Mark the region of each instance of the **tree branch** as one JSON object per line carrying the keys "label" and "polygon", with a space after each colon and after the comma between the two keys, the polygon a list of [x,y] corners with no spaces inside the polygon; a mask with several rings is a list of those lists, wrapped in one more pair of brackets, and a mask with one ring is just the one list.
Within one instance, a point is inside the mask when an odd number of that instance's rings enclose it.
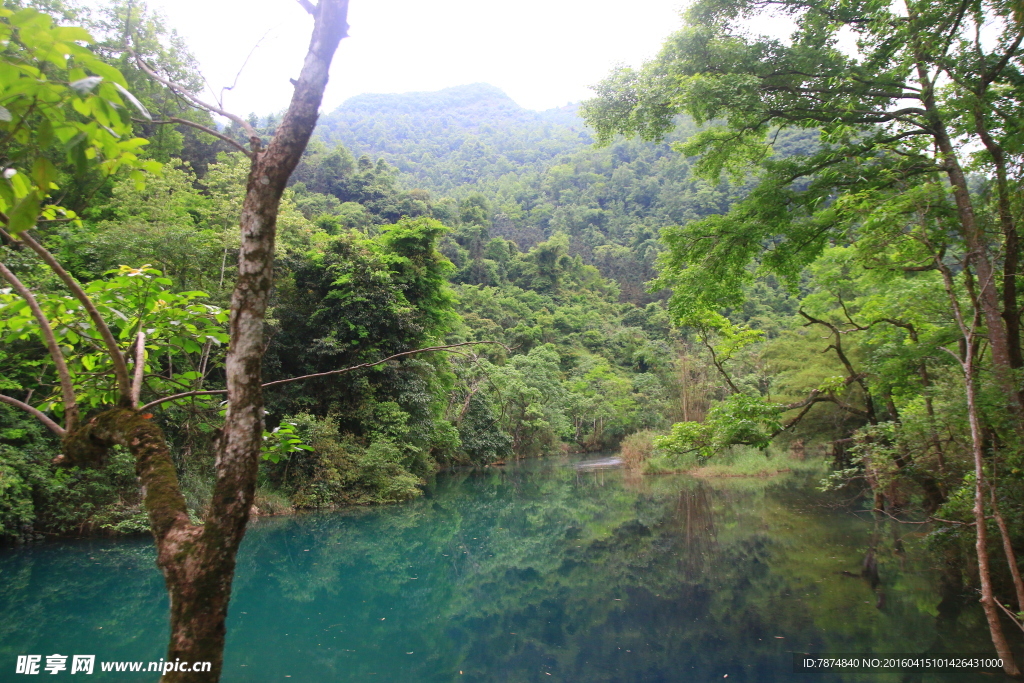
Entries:
{"label": "tree branch", "polygon": [[713,365],[717,368],[734,394],[741,393],[735,385],[716,354],[712,344],[708,341],[706,334],[702,331],[698,329],[698,336],[709,351]]}
{"label": "tree branch", "polygon": [[[309,379],[342,374],[357,370],[376,366],[401,357],[432,351],[442,351],[469,345],[492,344],[505,346],[498,341],[474,341],[442,346],[428,347],[395,354],[375,362],[365,363],[336,370],[284,379],[262,384],[261,388],[267,388]],[[184,392],[158,399],[144,405],[138,410],[145,412],[163,403],[184,398],[207,395],[222,395],[227,393],[227,389]]]}
{"label": "tree branch", "polygon": [[[112,361],[117,383],[121,403],[126,404],[130,401],[131,393],[129,376],[125,360],[112,333],[93,302],[78,283],[57,261],[52,255],[26,232],[21,233],[18,238],[30,247],[62,281],[69,290],[83,306],[104,342],[106,350]],[[9,238],[5,231],[0,231]]]}
{"label": "tree branch", "polygon": [[185,119],[177,117],[171,117],[166,120],[154,120],[150,121],[136,118],[132,118],[133,121],[140,123],[163,125],[174,124],[179,124],[188,126],[215,137],[231,145],[251,159],[253,157],[253,153],[243,145],[236,140],[216,130],[195,122]]}
{"label": "tree branch", "polygon": [[62,437],[68,432],[49,417],[37,409],[21,401],[5,395],[0,394],[0,403],[5,403],[12,406],[17,407],[31,414],[35,417],[57,435]]}
{"label": "tree branch", "polygon": [[131,389],[131,399],[133,408],[139,404],[144,376],[145,358],[145,343],[146,337],[145,333],[141,329],[138,333],[136,344],[134,375],[133,383]]}
{"label": "tree branch", "polygon": [[982,79],[983,87],[986,87],[994,81],[1003,71],[1011,59],[1018,51],[1024,38],[1024,28],[1018,34],[1010,47],[991,70],[984,74]]}
{"label": "tree branch", "polygon": [[868,328],[880,323],[888,323],[894,326],[902,328],[907,330],[912,341],[916,342],[918,341],[918,337],[916,329],[913,324],[895,319],[889,318],[881,318],[872,322],[868,326]]}
{"label": "tree branch", "polygon": [[64,406],[65,427],[68,431],[72,430],[77,426],[78,418],[78,409],[73,384],[68,366],[57,342],[50,323],[43,312],[33,294],[4,264],[0,262],[0,273],[14,288],[27,303],[38,323],[50,356],[56,367],[62,391]]}
{"label": "tree branch", "polygon": [[130,47],[128,49],[138,65],[149,77],[155,80],[196,107],[225,117],[239,125],[248,135],[254,152],[261,147],[260,136],[248,121],[220,107],[207,103],[192,94],[183,86],[159,75]]}

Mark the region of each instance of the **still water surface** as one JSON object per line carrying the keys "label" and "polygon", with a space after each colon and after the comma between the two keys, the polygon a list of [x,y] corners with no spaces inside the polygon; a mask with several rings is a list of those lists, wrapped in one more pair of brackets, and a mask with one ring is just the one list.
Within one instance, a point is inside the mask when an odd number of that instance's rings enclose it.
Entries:
{"label": "still water surface", "polygon": [[[814,490],[814,477],[698,480],[682,476],[634,477],[605,460],[546,459],[503,468],[443,473],[432,481],[424,498],[399,506],[261,519],[252,526],[241,549],[229,621],[223,680],[229,682],[466,681],[685,682],[944,681],[1003,681],[1001,675],[970,673],[793,673],[792,653],[990,653],[982,614],[969,593],[951,592],[922,546],[923,528],[875,518]],[[12,673],[18,654],[96,654],[98,660],[157,660],[165,654],[167,602],[149,540],[60,542],[0,551],[0,680],[30,680]],[[86,680],[130,681],[153,678],[98,672]]]}

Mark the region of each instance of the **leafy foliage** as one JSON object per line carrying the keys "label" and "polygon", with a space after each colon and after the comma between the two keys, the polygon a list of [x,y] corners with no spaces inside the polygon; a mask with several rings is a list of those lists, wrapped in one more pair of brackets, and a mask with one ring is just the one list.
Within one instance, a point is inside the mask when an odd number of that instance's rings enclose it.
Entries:
{"label": "leafy foliage", "polygon": [[48,198],[58,189],[59,172],[52,157],[65,157],[80,176],[94,164],[103,175],[112,175],[122,168],[130,169],[132,180],[141,186],[147,172],[160,172],[160,163],[138,157],[146,139],[132,136],[131,107],[144,116],[150,116],[143,105],[131,94],[121,73],[80,43],[94,42],[87,31],[78,27],[56,26],[50,16],[31,8],[0,8],[0,39],[5,45],[5,57],[0,63],[0,130],[3,134],[0,151],[7,165],[0,180],[0,210],[7,215],[7,229],[14,236],[35,225],[40,217],[51,220],[61,216],[75,219],[76,214],[55,205],[45,205]]}

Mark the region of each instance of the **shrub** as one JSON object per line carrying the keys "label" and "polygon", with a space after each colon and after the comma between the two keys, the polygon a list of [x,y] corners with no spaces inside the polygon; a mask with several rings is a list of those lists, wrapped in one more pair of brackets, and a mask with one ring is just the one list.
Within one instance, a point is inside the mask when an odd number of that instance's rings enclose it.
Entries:
{"label": "shrub", "polygon": [[631,469],[638,469],[654,454],[654,439],[657,433],[652,430],[642,430],[625,437],[620,446],[621,453],[625,466]]}
{"label": "shrub", "polygon": [[0,539],[27,540],[41,533],[61,534],[103,532],[121,534],[148,532],[149,527],[134,474],[134,460],[125,449],[112,449],[106,468],[100,469],[59,468],[49,463],[57,451],[31,445],[22,448],[0,443]]}
{"label": "shrub", "polygon": [[[283,421],[291,424],[299,438],[311,447],[311,451],[294,451],[276,463],[267,461],[261,463],[261,490],[266,501],[270,502],[270,493],[276,491],[286,496],[295,508],[323,508],[351,504],[386,503],[402,501],[419,495],[421,479],[409,471],[410,466],[415,466],[419,454],[413,446],[401,447],[391,439],[379,436],[366,447],[351,435],[340,433],[334,416],[319,418],[306,413],[285,417]],[[264,512],[264,507],[257,502],[257,507]]]}

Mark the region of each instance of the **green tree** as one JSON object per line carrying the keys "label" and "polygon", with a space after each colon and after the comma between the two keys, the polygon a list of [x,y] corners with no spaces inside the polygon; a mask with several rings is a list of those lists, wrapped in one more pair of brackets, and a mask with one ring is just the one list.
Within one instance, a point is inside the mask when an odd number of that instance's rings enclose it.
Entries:
{"label": "green tree", "polygon": [[[586,103],[583,113],[605,142],[617,131],[658,140],[673,127],[676,114],[685,113],[707,127],[678,147],[684,154],[700,156],[697,169],[706,176],[754,174],[759,185],[729,212],[665,232],[668,248],[661,284],[675,287],[674,306],[680,319],[702,308],[736,305],[755,271],[746,266],[756,260],[760,272],[775,272],[792,282],[832,239],[844,239],[843,204],[834,197],[883,197],[893,185],[917,186],[941,176],[952,190],[948,199],[961,246],[979,277],[979,304],[991,339],[993,359],[1007,403],[1024,426],[1024,404],[1011,379],[1024,364],[1021,354],[1015,265],[1019,251],[1009,166],[1021,154],[1019,125],[1022,27],[1011,18],[1012,2],[907,2],[905,12],[873,2],[782,2],[771,6],[794,19],[799,27],[787,42],[744,33],[736,21],[756,15],[768,6],[752,0],[706,0],[688,9],[686,27],[669,39],[659,56],[639,71],[621,69],[601,84],[598,98]],[[820,145],[808,153],[772,157],[778,131],[792,128],[820,130]],[[968,183],[967,172],[973,168],[993,176],[998,229],[986,230],[984,210]],[[846,54],[838,45],[840,31],[848,31],[857,39],[858,54]],[[983,24],[994,28],[990,42],[974,39]],[[967,143],[985,151],[973,156],[964,152]]]}
{"label": "green tree", "polygon": [[[688,9],[685,27],[670,38],[658,57],[639,71],[620,69],[600,85],[598,98],[585,105],[585,115],[605,142],[618,132],[659,140],[672,128],[676,114],[686,113],[705,128],[678,147],[682,153],[699,156],[698,171],[713,179],[726,172],[737,180],[753,176],[757,186],[728,212],[666,231],[660,285],[674,287],[672,307],[682,323],[742,302],[744,287],[760,274],[775,273],[795,288],[802,271],[830,245],[872,230],[871,217],[888,213],[886,225],[915,236],[923,262],[907,262],[908,253],[896,254],[894,266],[909,270],[935,269],[941,272],[967,350],[961,354],[974,447],[976,544],[984,605],[995,647],[1010,674],[1019,673],[1001,629],[999,609],[992,592],[985,538],[985,504],[974,347],[981,329],[963,310],[948,255],[958,260],[972,304],[985,328],[994,378],[1018,436],[1024,433],[1024,398],[1016,385],[1022,368],[1017,272],[1020,255],[1016,169],[1021,161],[1021,88],[1024,27],[1016,20],[1015,3],[1001,1],[908,0],[898,5],[870,1],[701,0]],[[788,40],[771,39],[744,31],[739,22],[767,11],[791,17],[798,26]],[[796,154],[774,156],[781,132],[793,128],[820,131],[819,145]],[[971,171],[987,176],[986,192],[980,194],[967,177]],[[845,52],[839,47],[843,31],[856,40],[856,51]],[[1017,578],[1016,559],[1006,546],[1012,572]]]}
{"label": "green tree", "polygon": [[[33,292],[4,264],[0,270],[30,311],[59,380],[65,423],[63,427],[30,403],[3,394],[1,401],[30,413],[62,437],[62,453],[71,464],[101,463],[112,446],[126,447],[134,457],[160,565],[170,597],[171,621],[168,661],[211,662],[212,672],[164,671],[164,681],[219,679],[223,652],[226,614],[238,546],[242,540],[252,503],[264,433],[261,360],[265,350],[263,324],[273,278],[276,218],[287,182],[313,132],[334,51],[347,31],[347,0],[324,0],[316,7],[305,3],[315,20],[310,47],[285,120],[264,149],[260,136],[250,136],[250,168],[241,219],[242,240],[229,320],[230,342],[225,362],[228,399],[213,495],[203,525],[191,522],[163,432],[140,408],[140,390],[145,378],[145,331],[139,328],[134,341],[135,372],[129,373],[123,348],[93,298],[28,231],[42,218],[54,218],[58,209],[42,205],[56,185],[54,166],[46,154],[63,153],[84,173],[94,162],[107,176],[126,166],[141,185],[144,169],[157,170],[160,164],[140,161],[134,151],[146,141],[130,137],[131,123],[124,100],[143,110],[126,88],[123,76],[76,41],[92,41],[83,29],[54,27],[51,17],[31,10],[0,9],[0,34],[8,42],[0,63],[0,122],[6,135],[5,157],[15,162],[0,184],[0,201],[7,244],[17,240],[31,248],[60,279],[89,318],[89,334],[109,363],[116,390],[89,419],[79,420],[76,387],[57,332]],[[137,59],[137,66],[196,107],[226,113],[205,104]]]}

